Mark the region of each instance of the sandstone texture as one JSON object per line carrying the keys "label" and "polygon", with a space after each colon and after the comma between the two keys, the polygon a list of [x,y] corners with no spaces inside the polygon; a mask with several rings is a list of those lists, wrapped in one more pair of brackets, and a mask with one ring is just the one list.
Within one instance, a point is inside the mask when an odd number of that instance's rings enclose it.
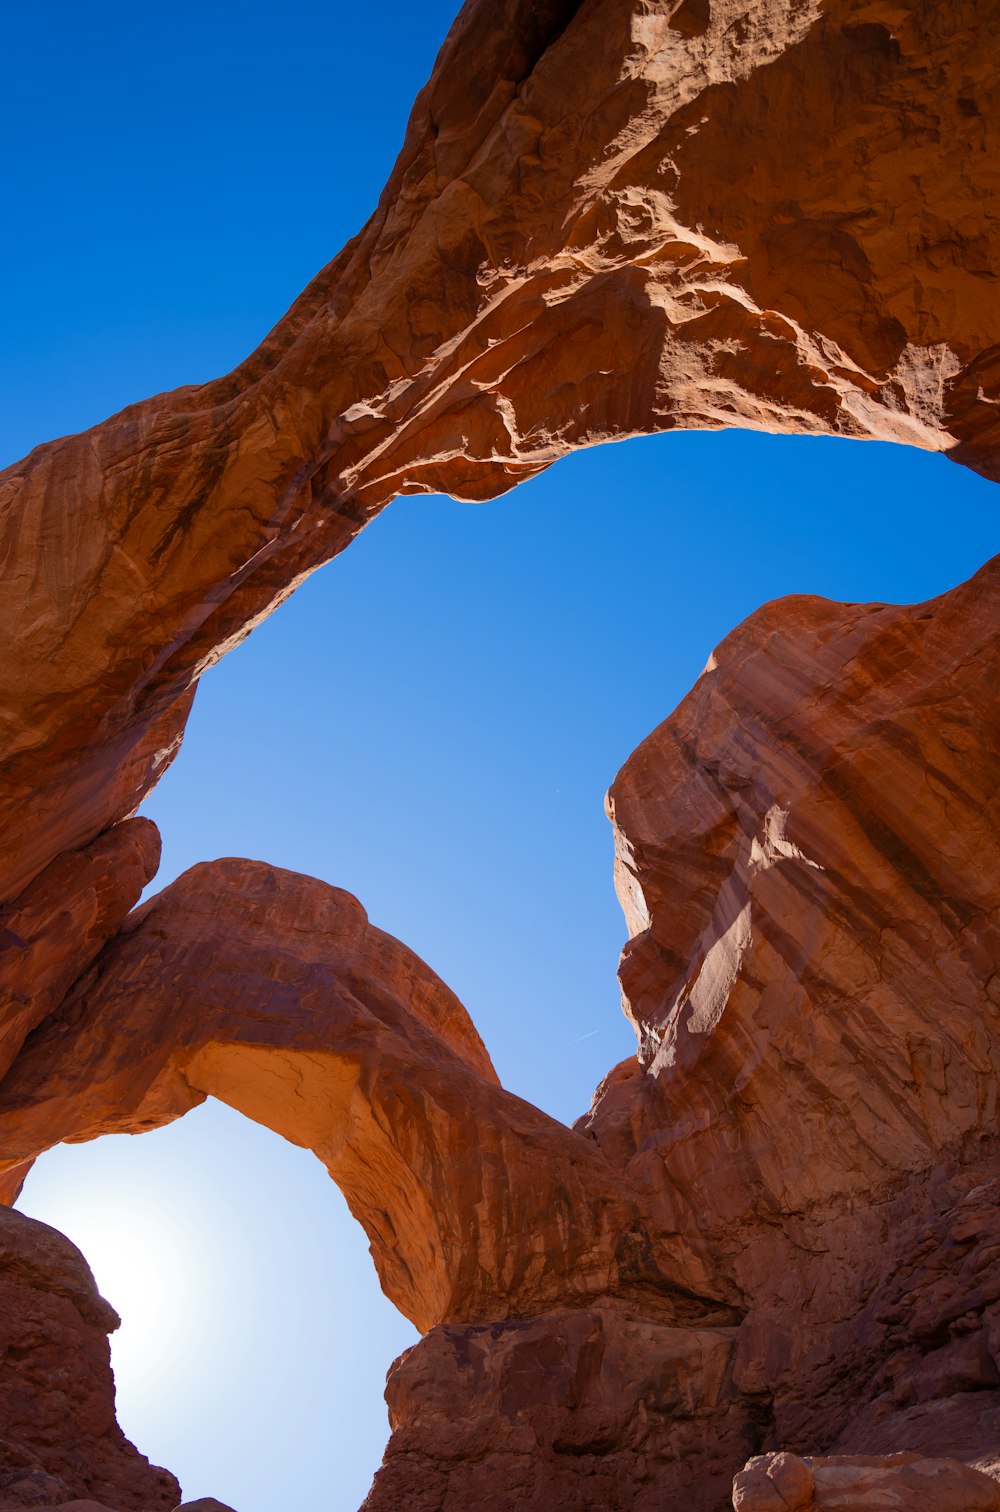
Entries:
{"label": "sandstone texture", "polygon": [[110,1507],[116,1512],[169,1512],[180,1493],[175,1479],[166,1471],[152,1467],[125,1438],[115,1421],[114,1390],[107,1334],[119,1326],[118,1315],[99,1294],[86,1262],[69,1240],[51,1228],[12,1210],[0,1208],[0,1508],[61,1507],[83,1512]]}
{"label": "sandstone texture", "polygon": [[[565,1508],[721,1510],[745,1461],[777,1450],[816,1501],[890,1470],[898,1487],[943,1459],[1000,1474],[1000,1245],[996,1116],[1000,995],[1000,721],[997,714],[998,563],[936,602],[910,607],[787,599],[755,613],[720,646],[691,695],[630,759],[610,790],[618,888],[631,930],[620,979],[640,1054],[610,1073],[572,1131],[502,1090],[465,1009],[421,960],[373,926],[349,894],[255,861],[213,861],[130,913],[158,861],[158,836],[134,811],[177,752],[199,675],[400,492],[490,499],[579,446],[675,427],[730,425],[906,441],[1000,477],[1000,315],[997,218],[1000,10],[971,0],[470,0],[449,34],[375,215],[234,374],[135,405],[85,434],[43,446],[0,476],[0,742],[0,1200],[13,1201],[34,1156],[57,1142],[158,1126],[213,1094],[320,1155],[366,1229],[385,1292],[427,1335],[389,1375],[393,1436],[368,1509]],[[11,1302],[3,1429],[12,1446],[0,1506],[96,1503],[118,1512],[176,1506],[177,1484],[136,1457],[114,1427],[106,1345],[111,1310],[91,1299],[83,1263],[9,1213]],[[745,1484],[775,1485],[773,1459]]]}
{"label": "sandstone texture", "polygon": [[1000,750],[997,690],[1000,560],[931,604],[847,606],[794,598],[763,607],[723,642],[685,703],[637,750],[611,788],[619,891],[634,933],[622,956],[621,987],[641,1052],[606,1078],[588,1115],[571,1131],[499,1088],[487,1054],[458,999],[411,951],[373,927],[350,894],[263,864],[230,859],[197,867],[131,914],[51,1016],[31,1033],[3,1082],[0,1164],[16,1170],[52,1143],[157,1126],[213,1094],[320,1155],[366,1229],[385,1292],[428,1336],[393,1367],[387,1391],[394,1433],[367,1509],[553,1506],[658,1509],[668,1497],[697,1512],[724,1508],[734,1472],[759,1450],[955,1458],[982,1472],[1000,1469],[1000,1139],[996,1136]]}
{"label": "sandstone texture", "polygon": [[41,447],[0,475],[4,656],[0,671],[0,739],[5,761],[0,807],[0,900],[12,899],[61,852],[79,849],[132,812],[177,750],[197,676],[397,494],[439,490],[474,501],[500,494],[574,447],[668,428],[730,425],[897,440],[948,452],[994,477],[1000,468],[1000,316],[997,221],[1000,16],[987,0],[640,0],[475,0],[464,7],[415,106],[400,156],[371,221],[304,293],[255,353],[226,378],[138,403],[88,432]]}
{"label": "sandstone texture", "polygon": [[730,1377],[736,1329],[729,1327],[675,1327],[621,1302],[470,1328],[438,1327],[394,1365],[386,1391],[393,1434],[365,1509],[401,1508],[408,1512],[458,1512],[464,1508],[604,1508],[655,1512],[664,1507],[718,1508],[728,1503],[733,1470],[759,1438],[755,1415],[733,1389]]}
{"label": "sandstone texture", "polygon": [[59,1005],[69,988],[116,931],[157,869],[161,845],[156,827],[147,819],[130,819],[115,826],[80,851],[65,852],[42,872],[15,902],[0,910],[0,948],[4,965],[4,986],[9,995],[0,1027],[0,1076],[11,1066],[27,1034]]}
{"label": "sandstone texture", "polygon": [[904,1453],[885,1458],[865,1456],[802,1459],[789,1454],[774,1454],[755,1459],[736,1477],[732,1504],[736,1512],[871,1512],[877,1508],[939,1512],[997,1512],[1000,1507],[1000,1484],[953,1459],[927,1459]]}
{"label": "sandstone texture", "polygon": [[51,1019],[35,1033],[3,1083],[0,1151],[16,1164],[58,1141],[152,1128],[179,1116],[210,1093],[320,1155],[370,1236],[383,1288],[421,1330],[443,1321],[494,1318],[576,1294],[585,1297],[608,1290],[615,1270],[613,1239],[635,1219],[635,1208],[609,1162],[595,1146],[499,1087],[487,1053],[459,1001],[415,954],[370,925],[355,898],[315,880],[246,861],[220,861],[195,868],[135,913]]}

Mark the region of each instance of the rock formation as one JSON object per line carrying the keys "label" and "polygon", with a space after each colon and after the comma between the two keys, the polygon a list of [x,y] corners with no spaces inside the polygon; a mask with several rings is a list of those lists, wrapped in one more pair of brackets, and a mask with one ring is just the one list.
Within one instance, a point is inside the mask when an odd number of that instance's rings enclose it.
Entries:
{"label": "rock formation", "polygon": [[[997,564],[935,603],[906,609],[793,599],[763,608],[728,638],[677,713],[642,745],[611,788],[618,885],[632,933],[620,976],[640,1055],[611,1073],[573,1132],[503,1091],[463,1007],[419,959],[373,927],[349,895],[255,862],[200,866],[130,915],[158,860],[155,830],[131,815],[177,751],[198,675],[397,494],[439,489],[473,501],[495,496],[577,446],[675,426],[744,426],[909,441],[1000,477],[1000,301],[996,297],[1000,14],[993,5],[905,0],[470,0],[449,35],[375,215],[248,360],[229,377],[137,404],[88,433],[40,448],[0,477],[3,775],[0,784],[0,1195],[11,1201],[32,1157],[58,1140],[162,1124],[212,1093],[320,1154],[366,1228],[385,1290],[428,1336],[395,1366],[387,1388],[395,1432],[368,1507],[659,1507],[673,1494],[694,1512],[716,1512],[742,1462],[762,1449],[847,1457],[910,1451],[1000,1470],[1000,1275],[996,1148],[998,925]],[[38,1473],[128,1512],[131,1482],[108,1479],[102,1427],[67,1469],[49,1440]],[[50,1354],[26,1366],[10,1345],[43,1425]],[[106,1406],[99,1350],[83,1351]]]}
{"label": "rock formation", "polygon": [[233,1512],[233,1510],[214,1498],[199,1498],[198,1500],[184,1503],[173,1511],[175,1512]]}
{"label": "rock formation", "polygon": [[12,1210],[0,1208],[0,1424],[0,1504],[3,1508],[112,1506],[116,1512],[170,1512],[179,1496],[177,1481],[166,1471],[152,1467],[125,1438],[115,1421],[114,1392],[107,1334],[119,1326],[119,1316],[99,1294],[86,1262],[69,1240],[51,1228]]}
{"label": "rock formation", "polygon": [[898,1454],[882,1460],[871,1456],[801,1459],[785,1453],[756,1458],[735,1478],[733,1504],[737,1512],[867,1512],[875,1507],[920,1508],[928,1512],[1000,1512],[1000,1487],[995,1481],[952,1459],[924,1459],[917,1455]]}
{"label": "rock formation", "polygon": [[0,546],[4,567],[0,726],[5,765],[0,807],[0,901],[13,898],[60,853],[83,847],[133,810],[177,749],[196,677],[396,494],[438,490],[476,501],[502,492],[576,446],[667,428],[732,425],[899,440],[948,452],[994,477],[1000,469],[998,237],[992,211],[1000,178],[997,73],[1000,19],[990,3],[871,0],[476,0],[465,6],[415,107],[400,157],[371,221],[304,293],[260,348],[229,377],[139,403],[88,432],[41,447],[0,476]]}
{"label": "rock formation", "polygon": [[385,1291],[429,1337],[396,1365],[387,1389],[395,1432],[369,1507],[473,1506],[489,1487],[494,1506],[655,1507],[670,1488],[707,1512],[724,1504],[733,1472],[758,1448],[851,1452],[907,1448],[1000,1470],[1000,1193],[995,1126],[997,1062],[1000,747],[996,738],[1000,557],[966,585],[916,608],[792,599],[766,606],[723,642],[690,696],[630,759],[608,795],[617,835],[619,892],[633,929],[620,972],[641,1055],[612,1073],[573,1132],[503,1091],[462,1005],[417,957],[373,927],[349,894],[257,863],[225,861],[197,867],[131,915],[51,1016],[31,1033],[3,1083],[0,1164],[18,1167],[57,1140],[156,1127],[212,1093],[321,1156],[367,1230]]}

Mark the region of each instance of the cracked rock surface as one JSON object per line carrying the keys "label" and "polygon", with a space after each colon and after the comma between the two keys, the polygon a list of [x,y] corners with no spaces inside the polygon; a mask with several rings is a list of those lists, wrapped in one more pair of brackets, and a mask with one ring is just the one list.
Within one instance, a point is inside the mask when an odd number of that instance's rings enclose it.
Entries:
{"label": "cracked rock surface", "polygon": [[0,1161],[15,1170],[56,1141],[155,1127],[213,1094],[320,1155],[366,1229],[385,1291],[427,1336],[389,1375],[393,1438],[367,1507],[461,1508],[489,1492],[495,1506],[657,1507],[671,1493],[699,1512],[725,1506],[733,1473],[757,1450],[885,1454],[901,1448],[995,1472],[1000,1431],[1000,1242],[996,1129],[1000,742],[996,741],[1000,558],[967,583],[929,604],[848,606],[797,597],[764,606],[721,644],[692,693],[628,761],[608,795],[617,836],[618,888],[634,933],[620,967],[625,1006],[637,1029],[639,1056],[612,1071],[573,1131],[505,1092],[461,1003],[413,952],[373,927],[351,895],[260,863],[232,860],[198,866],[129,916],[54,1013],[31,1033],[3,1083]]}
{"label": "cracked rock surface", "polygon": [[[44,445],[0,476],[0,743],[0,1199],[12,1201],[33,1157],[59,1140],[156,1127],[213,1094],[319,1154],[366,1229],[385,1292],[427,1335],[390,1373],[393,1438],[367,1507],[458,1512],[469,1506],[719,1511],[742,1462],[762,1452],[794,1452],[823,1508],[825,1466],[906,1453],[998,1473],[1000,1234],[997,1229],[998,849],[997,564],[925,606],[841,605],[794,597],[762,608],[727,638],[686,701],[631,757],[610,791],[619,891],[631,929],[620,981],[640,1053],[610,1073],[573,1131],[502,1090],[466,1011],[423,961],[373,926],[349,894],[255,861],[201,865],[131,913],[159,858],[155,829],[133,813],[177,752],[199,675],[400,492],[491,499],[576,447],[662,429],[729,425],[905,441],[1000,477],[1000,316],[997,221],[1000,12],[984,0],[469,0],[448,36],[374,216],[233,374],[136,404],[86,433]],[[177,1485],[133,1455],[113,1424],[102,1316],[88,1322],[58,1279],[78,1264],[47,1241],[29,1283],[15,1263],[4,1343],[12,1433],[0,1454],[0,1508],[93,1501],[119,1512],[175,1506]],[[53,1406],[69,1337],[84,1429],[63,1433]]]}

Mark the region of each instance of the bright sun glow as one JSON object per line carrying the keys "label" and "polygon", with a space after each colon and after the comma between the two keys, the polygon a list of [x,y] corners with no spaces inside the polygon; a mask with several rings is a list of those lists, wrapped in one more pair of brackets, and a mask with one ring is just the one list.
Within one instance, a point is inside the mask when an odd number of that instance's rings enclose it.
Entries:
{"label": "bright sun glow", "polygon": [[[138,1137],[114,1136],[46,1152],[29,1174],[18,1208],[66,1234],[85,1254],[102,1293],[124,1320],[110,1338],[121,1428],[143,1454],[178,1474],[186,1500],[209,1495],[244,1512],[319,1506],[334,1512],[358,1507],[366,1494],[389,1432],[382,1400],[386,1367],[417,1335],[380,1294],[363,1234],[319,1160],[211,1099],[176,1123]],[[322,1445],[323,1500],[314,1496],[315,1472],[302,1446]]]}
{"label": "bright sun glow", "polygon": [[133,1387],[144,1388],[170,1377],[183,1360],[192,1323],[201,1306],[194,1255],[182,1232],[152,1200],[129,1193],[104,1194],[89,1192],[60,1215],[66,1233],[87,1257],[100,1291],[122,1317],[122,1327],[111,1336],[113,1365],[117,1376],[127,1376]]}

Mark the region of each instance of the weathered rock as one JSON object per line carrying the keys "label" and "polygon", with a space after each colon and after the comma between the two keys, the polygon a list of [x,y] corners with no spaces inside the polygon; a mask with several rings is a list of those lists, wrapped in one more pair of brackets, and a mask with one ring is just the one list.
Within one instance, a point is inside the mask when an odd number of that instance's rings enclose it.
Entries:
{"label": "weathered rock", "polygon": [[[40,448],[0,478],[0,539],[7,596],[0,608],[0,899],[8,905],[0,948],[0,1100],[1,1197],[11,1199],[33,1155],[61,1138],[156,1126],[211,1092],[321,1154],[368,1231],[386,1291],[429,1334],[394,1374],[395,1442],[370,1506],[426,1506],[432,1477],[446,1506],[637,1506],[686,1479],[686,1507],[717,1508],[725,1479],[753,1449],[919,1448],[987,1463],[996,1444],[998,1256],[986,1189],[997,1177],[997,567],[934,604],[904,609],[789,600],[762,610],[729,638],[688,701],[632,758],[612,791],[622,895],[634,929],[621,978],[641,1057],[612,1072],[576,1133],[502,1092],[462,1008],[421,961],[373,928],[346,894],[248,862],[199,867],[115,931],[153,862],[151,834],[125,822],[176,753],[199,674],[397,494],[441,490],[472,500],[493,497],[577,446],[670,427],[733,425],[910,441],[1000,476],[1000,317],[997,220],[1000,12],[975,0],[649,0],[471,0],[449,36],[374,217],[246,362],[227,378],[138,404],[87,433]],[[14,1469],[36,1504],[102,1490],[101,1435]],[[32,1411],[44,1417],[50,1356],[39,1343]],[[724,1388],[710,1387],[704,1337],[729,1360]],[[522,1344],[542,1360],[543,1391],[517,1365]],[[482,1421],[455,1406],[471,1387],[482,1393]],[[477,1439],[477,1464],[451,1452],[465,1433]]]}
{"label": "weathered rock", "polygon": [[322,1158],[368,1233],[384,1290],[422,1330],[442,1321],[481,1322],[607,1295],[646,1295],[662,1320],[732,1321],[731,1309],[693,1284],[699,1273],[678,1235],[657,1236],[661,1258],[677,1250],[678,1285],[635,1265],[636,1235],[651,1243],[633,1198],[596,1145],[501,1089],[481,1041],[457,999],[417,956],[370,924],[357,900],[318,881],[247,861],[221,861],[194,868],[135,913],[54,1015],[36,1031],[3,1083],[0,1164],[17,1164],[59,1141],[156,1127],[214,1095]]}
{"label": "weathered rock", "polygon": [[592,1309],[515,1320],[482,1328],[438,1327],[394,1364],[386,1390],[393,1436],[364,1512],[395,1508],[418,1512],[477,1507],[633,1509],[637,1512],[657,1512],[665,1506],[712,1506],[727,1501],[733,1468],[755,1437],[755,1422],[730,1382],[734,1330],[671,1328],[624,1310]]}
{"label": "weathered rock", "polygon": [[75,1501],[61,1503],[55,1507],[51,1508],[49,1512],[114,1512],[114,1509],[110,1509],[91,1500],[73,1500]]}
{"label": "weathered rock", "polygon": [[149,819],[131,819],[112,828],[82,851],[64,853],[44,870],[13,904],[0,910],[0,947],[4,986],[9,995],[0,1025],[0,1077],[8,1070],[28,1033],[60,1004],[68,989],[116,931],[157,869],[160,852],[159,834]]}
{"label": "weathered rock", "polygon": [[753,1458],[733,1480],[733,1507],[739,1512],[815,1512],[815,1482],[809,1462],[791,1454],[781,1452]]}
{"label": "weathered rock", "polygon": [[773,1454],[755,1459],[734,1479],[733,1506],[739,1512],[872,1512],[876,1508],[918,1509],[922,1512],[1000,1512],[1000,1484],[953,1459],[928,1459],[915,1454],[902,1453],[883,1458],[864,1456],[801,1459],[789,1454]]}
{"label": "weathered rock", "polygon": [[623,1066],[608,1079],[585,1126],[624,1162],[630,1181],[660,1188],[684,1233],[701,1235],[707,1290],[737,1296],[748,1308],[734,1359],[735,1384],[771,1416],[776,1443],[801,1450],[919,1448],[931,1454],[956,1452],[989,1467],[1000,1418],[990,1319],[1000,1292],[1000,1246],[996,1202],[997,1013],[1000,1008],[1000,744],[997,739],[1000,560],[968,583],[926,606],[845,606],[798,598],[768,605],[727,638],[678,712],[632,756],[609,793],[618,853],[618,887],[634,935],[621,960],[623,999],[641,1040],[640,1066]]}
{"label": "weathered rock", "polygon": [[86,1262],[72,1244],[58,1232],[19,1213],[0,1208],[0,1509],[108,1504],[118,1512],[165,1512],[175,1504],[180,1490],[170,1473],[153,1467],[127,1441],[115,1421],[114,1394],[107,1334],[120,1323],[116,1313],[99,1294]]}
{"label": "weathered rock", "polygon": [[61,1503],[49,1510],[49,1512],[114,1512],[114,1509],[110,1509],[91,1500],[73,1500],[75,1501]]}
{"label": "weathered rock", "polygon": [[994,476],[1000,466],[1000,301],[996,297],[1000,17],[976,0],[937,6],[910,0],[693,0],[475,1],[463,8],[413,113],[399,160],[370,223],[317,278],[254,354],[227,378],[139,403],[88,432],[41,447],[0,477],[0,547],[5,561],[0,726],[6,768],[0,800],[0,899],[12,898],[60,852],[81,847],[134,809],[177,748],[196,677],[396,494],[438,490],[473,500],[495,496],[577,446],[670,427],[731,425],[879,437],[949,451]]}
{"label": "weathered rock", "polygon": [[746,1455],[780,1444],[799,1453],[913,1449],[990,1466],[1000,1420],[1000,1262],[995,995],[1000,978],[997,700],[1000,558],[952,594],[914,608],[789,599],[760,610],[722,644],[692,694],[631,759],[611,791],[621,894],[636,933],[621,963],[626,1005],[641,1038],[640,1059],[613,1073],[574,1132],[500,1090],[482,1045],[457,999],[410,951],[372,927],[349,894],[254,862],[225,861],[196,868],[130,917],[52,1016],[35,1030],[3,1082],[0,1165],[16,1166],[58,1140],[156,1126],[212,1093],[320,1155],[366,1228],[385,1291],[429,1336],[399,1363],[389,1383],[395,1433],[367,1508],[465,1507],[491,1487],[492,1506],[636,1508],[682,1494],[693,1512],[718,1512]]}
{"label": "weathered rock", "polygon": [[233,1512],[233,1509],[213,1498],[201,1498],[195,1501],[185,1502],[176,1508],[173,1512]]}

